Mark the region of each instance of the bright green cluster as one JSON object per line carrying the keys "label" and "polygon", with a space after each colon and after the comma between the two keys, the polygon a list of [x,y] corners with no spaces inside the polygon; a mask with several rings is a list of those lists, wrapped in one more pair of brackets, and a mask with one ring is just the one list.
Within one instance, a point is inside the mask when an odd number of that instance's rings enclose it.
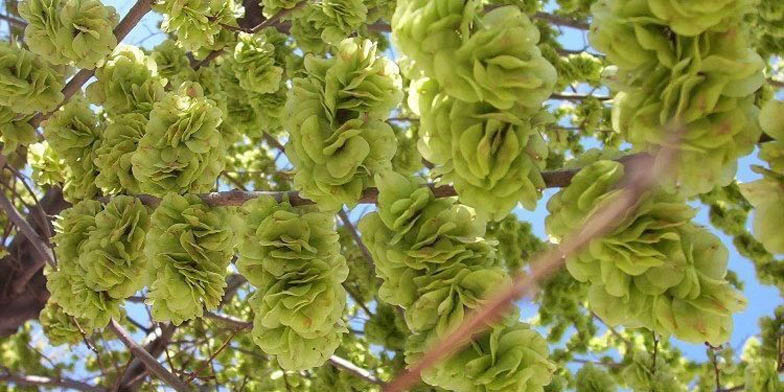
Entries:
{"label": "bright green cluster", "polygon": [[344,39],[356,31],[364,24],[367,19],[368,8],[363,0],[322,0],[319,5],[315,5],[316,9],[307,16],[310,20],[321,33],[322,40],[328,44],[337,45]]}
{"label": "bright green cluster", "polygon": [[56,235],[52,237],[58,262],[56,268],[49,265],[46,266],[44,272],[47,278],[47,289],[51,293],[50,302],[56,303],[69,315],[85,320],[84,331],[89,331],[106,326],[111,318],[118,319],[122,314],[120,305],[123,300],[111,296],[108,292],[91,289],[90,286],[99,282],[88,279],[88,274],[84,269],[80,259],[85,252],[85,246],[96,227],[96,216],[103,210],[100,202],[92,200],[85,200],[62,212],[60,217],[55,224]]}
{"label": "bright green cluster", "polygon": [[35,130],[28,122],[31,116],[19,116],[6,106],[0,106],[0,140],[3,144],[3,149],[10,152],[15,150],[20,146],[26,146],[37,141],[37,136]]}
{"label": "bright green cluster", "polygon": [[346,293],[341,284],[349,274],[345,259],[341,254],[333,215],[318,211],[313,207],[293,208],[288,202],[278,203],[270,197],[261,197],[245,204],[243,208],[244,216],[243,236],[239,248],[238,269],[257,289],[249,301],[255,314],[253,340],[267,353],[275,355],[281,367],[288,370],[301,370],[323,365],[340,344],[342,335],[346,330],[341,318],[346,304]]}
{"label": "bright green cluster", "polygon": [[686,392],[684,385],[675,375],[672,368],[664,361],[660,359],[654,363],[653,359],[649,353],[644,351],[635,351],[632,355],[632,360],[627,366],[623,368],[620,374],[620,378],[626,386],[630,387],[634,391],[651,391],[674,392]]}
{"label": "bright green cluster", "polygon": [[557,79],[555,68],[544,58],[537,46],[540,36],[536,27],[518,7],[502,5],[480,16],[482,2],[442,0],[428,2],[413,0],[399,2],[392,20],[393,38],[400,50],[414,63],[409,76],[413,78],[409,103],[412,110],[421,116],[419,149],[423,157],[436,166],[433,173],[446,183],[453,183],[462,202],[495,220],[501,219],[520,203],[530,210],[534,208],[545,185],[540,173],[545,167],[548,149],[538,127],[548,121],[549,117],[539,113],[542,102],[551,95]]}
{"label": "bright green cluster", "polygon": [[744,373],[745,385],[749,390],[764,392],[774,392],[781,391],[784,385],[779,376],[777,369],[778,364],[776,360],[769,358],[760,358],[751,362],[746,369]]}
{"label": "bright green cluster", "polygon": [[594,47],[606,53],[609,61],[618,67],[608,74],[611,86],[620,92],[614,102],[613,127],[624,135],[636,150],[655,153],[664,146],[679,143],[676,161],[677,174],[666,178],[665,188],[690,196],[707,192],[717,186],[726,186],[734,178],[738,158],[750,153],[760,135],[756,120],[758,112],[753,95],[764,83],[764,61],[752,48],[741,18],[750,10],[750,1],[607,0],[596,3],[592,9],[594,18],[589,37]]}
{"label": "bright green cluster", "polygon": [[150,220],[147,208],[140,200],[130,196],[121,195],[111,199],[95,217],[95,227],[89,234],[89,238],[84,242],[78,262],[85,274],[84,278],[88,287],[97,292],[104,292],[112,298],[121,299],[129,297],[144,286],[143,274],[146,262],[143,252],[146,234],[150,226]]}
{"label": "bright green cluster", "polygon": [[24,35],[25,40],[31,51],[40,55],[53,64],[65,64],[88,69],[99,67],[118,43],[112,30],[118,22],[118,16],[113,7],[103,5],[100,0],[26,0],[19,3],[19,14],[28,21]]}
{"label": "bright green cluster", "polygon": [[39,321],[45,334],[47,337],[50,345],[57,346],[65,344],[72,345],[78,344],[83,338],[79,328],[81,321],[78,326],[74,318],[65,313],[61,307],[53,302],[48,302],[39,314]]}
{"label": "bright green cluster", "polygon": [[[638,203],[634,211],[624,216],[610,233],[591,241],[585,250],[566,259],[566,268],[576,280],[591,283],[588,300],[590,308],[608,324],[647,328],[665,336],[673,335],[682,340],[699,343],[707,341],[715,345],[723,344],[730,336],[732,329],[732,314],[745,309],[746,301],[726,280],[728,252],[719,239],[704,228],[689,223],[696,212],[681,198],[658,190],[644,196]],[[618,186],[624,175],[623,164],[613,161],[599,161],[584,168],[574,176],[570,185],[551,198],[547,206],[550,213],[546,220],[547,233],[560,241],[575,232],[599,209],[616,201],[622,190]]]}
{"label": "bright green cluster", "polygon": [[542,241],[533,234],[531,224],[520,220],[517,216],[509,215],[502,220],[495,222],[489,222],[486,229],[486,238],[494,240],[498,243],[497,248],[497,256],[502,264],[506,266],[508,273],[513,274],[519,272],[523,265],[527,263],[536,252],[540,251],[543,246]]}
{"label": "bright green cluster", "polygon": [[195,72],[189,62],[186,50],[178,46],[175,41],[171,39],[167,39],[156,46],[150,54],[150,57],[156,62],[158,74],[165,79],[174,87],[178,87],[183,82],[187,80],[192,80],[195,76]]}
{"label": "bright green cluster", "polygon": [[757,13],[752,14],[754,21],[755,27],[753,31],[757,39],[757,45],[758,49],[763,56],[780,54],[784,53],[784,4],[777,0],[760,0],[756,6]]}
{"label": "bright green cluster", "polygon": [[[422,378],[426,383],[457,392],[542,392],[544,386],[551,382],[551,376],[557,367],[548,360],[548,349],[547,342],[527,324],[516,321],[509,321],[494,327],[489,331],[481,334],[462,350],[445,360],[422,372]],[[419,355],[408,352],[406,360],[410,362],[417,359]]]}
{"label": "bright green cluster", "polygon": [[151,283],[147,301],[151,308],[153,318],[157,321],[170,321],[176,325],[188,320],[202,316],[205,308],[211,311],[218,306],[223,295],[226,284],[227,268],[233,253],[234,235],[230,227],[228,211],[222,208],[210,208],[196,195],[181,196],[171,193],[166,195],[151,216],[151,226],[147,234],[144,252],[148,260],[149,272]]}
{"label": "bright green cluster", "polygon": [[97,194],[98,190],[95,185],[95,179],[99,172],[94,161],[98,149],[102,143],[101,128],[97,117],[83,98],[75,97],[53,115],[44,125],[44,134],[50,145],[59,157],[63,158],[70,170],[70,174],[67,179],[66,194],[69,199],[79,200],[91,198]]}
{"label": "bright green cluster", "polygon": [[[471,208],[455,203],[455,199],[436,199],[430,189],[392,171],[376,174],[376,184],[379,188],[378,211],[365,216],[359,224],[363,239],[375,261],[377,274],[384,281],[377,293],[381,300],[404,308],[407,327],[415,334],[408,339],[406,361],[410,363],[416,360],[434,340],[443,337],[459,325],[471,309],[478,309],[491,294],[509,284],[509,276],[496,260],[493,245],[484,239],[485,221],[477,217]],[[538,391],[549,382],[553,367],[547,359],[547,347],[544,339],[525,325],[510,318],[457,355],[425,372],[422,378],[429,384],[458,391]]]}
{"label": "bright green cluster", "polygon": [[220,49],[229,41],[232,33],[221,26],[221,24],[236,26],[237,7],[233,0],[157,0],[153,6],[154,10],[164,15],[164,19],[161,25],[161,30],[175,34],[177,38],[177,43],[188,51],[196,51],[202,48],[213,49]]}
{"label": "bright green cluster", "polygon": [[32,169],[32,173],[31,177],[36,184],[47,185],[56,185],[65,181],[65,175],[67,168],[65,161],[53,150],[47,141],[33,144],[28,147],[28,161]]}
{"label": "bright green cluster", "polygon": [[615,392],[617,388],[616,384],[611,375],[602,369],[589,363],[583,365],[577,373],[576,378],[576,392]]}
{"label": "bright green cluster", "polygon": [[142,192],[138,181],[133,174],[131,159],[141,139],[145,133],[146,125],[148,120],[146,116],[140,113],[127,113],[113,116],[106,125],[103,131],[103,138],[102,145],[95,151],[96,157],[94,161],[99,173],[95,179],[95,184],[108,194],[118,193],[124,190],[128,192],[137,194]]}
{"label": "bright green cluster", "polygon": [[97,81],[87,87],[87,96],[91,103],[98,105],[102,105],[105,112],[110,115],[114,115],[135,112],[147,115],[152,108],[153,104],[160,100],[164,94],[164,87],[166,80],[158,77],[157,65],[153,59],[136,46],[119,45],[112,54],[104,66],[96,70],[95,76]]}
{"label": "bright green cluster", "polygon": [[353,205],[359,200],[362,190],[370,184],[374,173],[391,167],[391,162],[396,150],[396,137],[391,127],[383,121],[402,99],[401,82],[396,65],[391,60],[376,56],[376,45],[368,40],[348,39],[341,42],[334,57],[321,59],[309,54],[305,59],[306,76],[294,79],[286,107],[286,126],[291,136],[286,151],[296,169],[294,183],[304,196],[314,201],[324,210],[336,210],[344,204]]}
{"label": "bright green cluster", "polygon": [[752,169],[763,175],[763,179],[740,185],[741,193],[755,208],[753,223],[754,236],[762,243],[767,251],[776,254],[784,253],[784,234],[781,230],[781,223],[784,219],[784,211],[781,207],[784,200],[784,102],[773,100],[763,106],[759,118],[760,125],[765,133],[774,139],[764,143],[760,147],[760,158],[768,163],[769,169],[756,166]]}
{"label": "bright green cluster", "polygon": [[213,101],[203,96],[203,91],[199,85],[194,83],[186,83],[181,86],[180,91],[168,94],[153,106],[145,132],[131,158],[133,174],[143,192],[158,196],[171,192],[205,192],[212,188],[224,165],[223,153],[227,147],[225,137],[221,132],[222,112]]}
{"label": "bright green cluster", "polygon": [[261,94],[273,93],[279,89],[283,71],[282,67],[275,65],[275,48],[272,43],[268,42],[264,34],[253,35],[244,33],[240,33],[231,58],[231,66],[241,88],[245,90]]}
{"label": "bright green cluster", "polygon": [[419,148],[424,158],[437,166],[433,171],[435,176],[441,176],[441,181],[453,183],[461,201],[496,220],[504,217],[519,203],[529,210],[534,210],[545,184],[539,171],[544,169],[548,151],[547,145],[536,126],[537,120],[530,111],[518,106],[515,110],[500,110],[486,103],[469,103],[438,92],[438,86],[430,80],[420,87],[419,106],[422,116]]}
{"label": "bright green cluster", "polygon": [[15,113],[28,114],[39,112],[49,112],[55,109],[62,101],[64,97],[61,91],[63,84],[61,77],[45,62],[43,58],[23,48],[17,43],[3,42],[0,46],[0,106],[5,106]]}

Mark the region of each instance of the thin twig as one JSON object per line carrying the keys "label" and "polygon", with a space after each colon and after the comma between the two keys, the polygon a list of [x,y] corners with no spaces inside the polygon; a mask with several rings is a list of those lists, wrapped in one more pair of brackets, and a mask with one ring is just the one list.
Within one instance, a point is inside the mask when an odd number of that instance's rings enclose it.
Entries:
{"label": "thin twig", "polygon": [[356,244],[362,254],[364,259],[370,268],[370,272],[371,278],[375,275],[375,266],[373,258],[368,249],[363,242],[361,237],[345,210],[346,209],[342,209],[338,211],[338,215],[342,222],[344,227],[346,228]]}
{"label": "thin twig", "polygon": [[382,382],[369,371],[363,368],[359,367],[350,361],[335,355],[334,355],[329,358],[329,363],[339,369],[347,372],[363,380],[373,384],[382,384]]}
{"label": "thin twig", "polygon": [[235,329],[230,335],[216,351],[210,355],[210,356],[197,370],[193,372],[185,382],[189,383],[201,373],[206,367],[210,365],[213,360],[228,346],[231,341],[242,329]]}
{"label": "thin twig", "polygon": [[0,374],[0,381],[4,381],[22,386],[41,387],[54,387],[72,389],[91,392],[104,392],[106,389],[68,378],[53,378],[44,376],[32,375],[21,375],[8,372],[3,370],[4,374]]}
{"label": "thin twig", "polygon": [[166,369],[148,352],[134,341],[126,330],[114,320],[111,320],[109,327],[122,342],[128,347],[132,354],[144,364],[148,370],[177,391],[189,391],[190,387],[184,383],[176,376]]}
{"label": "thin twig", "polygon": [[40,261],[36,260],[36,267],[31,269],[36,271],[47,262],[51,263],[53,266],[55,263],[52,252],[38,234],[19,212],[14,206],[12,202],[6,197],[5,193],[0,191],[0,208],[5,211],[8,217],[19,229],[32,245],[41,258]]}

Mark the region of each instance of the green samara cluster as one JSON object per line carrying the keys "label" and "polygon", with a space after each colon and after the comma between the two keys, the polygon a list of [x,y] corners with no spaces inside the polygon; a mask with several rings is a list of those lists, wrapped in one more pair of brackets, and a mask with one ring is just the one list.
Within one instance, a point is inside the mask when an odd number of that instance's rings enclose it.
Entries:
{"label": "green samara cluster", "polygon": [[37,112],[48,112],[54,110],[62,102],[64,97],[61,91],[63,84],[61,77],[41,56],[21,47],[19,43],[11,43],[5,42],[0,45],[0,102],[0,106],[7,107],[13,112],[23,114],[31,114]]}
{"label": "green samara cluster", "polygon": [[90,69],[102,66],[105,59],[112,51],[118,43],[112,29],[118,24],[118,16],[113,7],[103,5],[100,0],[27,0],[19,2],[18,13],[28,22],[25,28],[24,37],[30,50],[40,55],[54,65],[69,65]]}
{"label": "green samara cluster", "polygon": [[65,195],[67,199],[76,201],[90,199],[98,194],[98,189],[95,184],[98,168],[95,163],[97,149],[101,146],[103,130],[98,118],[83,98],[79,97],[74,97],[48,120],[44,126],[44,134],[53,150],[64,160],[70,172],[66,180]]}
{"label": "green samara cluster", "polygon": [[437,167],[433,172],[442,182],[454,184],[461,201],[495,220],[503,219],[519,202],[529,209],[534,209],[544,183],[540,173],[544,168],[549,149],[537,128],[550,119],[541,111],[541,105],[552,93],[557,77],[555,69],[542,55],[538,47],[539,31],[519,8],[512,6],[498,7],[482,15],[482,2],[441,0],[435,1],[399,1],[392,22],[393,39],[410,62],[408,73],[412,81],[409,105],[422,119],[419,140],[419,149],[423,157]]}
{"label": "green samara cluster", "polygon": [[401,82],[397,67],[391,60],[376,55],[376,45],[369,40],[347,39],[341,42],[334,57],[324,58],[308,55],[305,59],[306,77],[294,78],[286,106],[286,127],[291,136],[285,152],[295,167],[294,186],[324,210],[336,210],[344,204],[352,206],[359,200],[363,189],[370,185],[374,174],[389,168],[396,151],[396,137],[391,127],[384,121],[402,99]]}
{"label": "green samara cluster", "polygon": [[[567,258],[566,267],[575,279],[591,284],[588,301],[592,311],[610,325],[622,325],[633,328],[644,327],[666,336],[673,335],[684,341],[720,345],[729,339],[732,329],[732,314],[744,309],[747,301],[724,279],[727,272],[728,251],[717,237],[704,228],[690,223],[696,212],[685,203],[685,199],[660,191],[651,191],[638,202],[634,211],[623,217],[611,232],[591,241],[584,251]],[[618,186],[624,175],[624,167],[620,162],[601,160],[585,167],[575,175],[570,185],[551,198],[547,206],[550,215],[546,219],[547,234],[560,241],[575,232],[597,211],[617,200],[622,191]]]}
{"label": "green samara cluster", "polygon": [[[408,338],[405,361],[413,362],[436,340],[454,330],[472,309],[477,309],[496,290],[508,285],[511,279],[495,257],[494,243],[484,239],[485,221],[477,217],[473,209],[456,203],[454,199],[436,199],[431,190],[395,172],[386,171],[376,175],[376,184],[379,188],[378,211],[365,216],[358,225],[362,236],[376,263],[377,274],[383,281],[378,293],[380,300],[404,308],[407,327],[414,335]],[[547,359],[547,347],[543,337],[511,316],[491,332],[484,333],[475,343],[452,358],[423,373],[423,379],[429,384],[457,391],[540,391],[549,381],[553,366]]]}
{"label": "green samara cluster", "polygon": [[[51,345],[56,346],[65,344],[72,345],[78,344],[84,339],[80,327],[89,325],[86,321],[77,319],[65,313],[61,307],[55,303],[50,301],[44,306],[39,315],[39,321],[48,340]],[[86,335],[90,331],[85,331]]]}
{"label": "green samara cluster", "polygon": [[752,48],[746,26],[742,23],[744,15],[750,11],[751,1],[601,0],[592,7],[593,19],[589,37],[593,46],[607,54],[607,59],[618,67],[607,73],[610,86],[619,91],[613,109],[613,128],[623,134],[636,150],[655,153],[663,147],[678,143],[676,163],[677,174],[666,178],[665,188],[690,196],[710,191],[716,186],[726,186],[733,180],[737,166],[737,159],[752,152],[760,134],[756,119],[759,111],[755,104],[754,94],[764,83],[764,61]]}
{"label": "green samara cluster", "polygon": [[132,171],[143,192],[162,197],[169,192],[206,192],[213,188],[215,180],[223,169],[224,163],[224,152],[228,146],[221,127],[223,113],[213,100],[206,98],[200,85],[191,82],[181,85],[178,92],[168,94],[154,105],[149,117],[144,135],[138,142],[138,147],[131,157]]}
{"label": "green samara cluster", "polygon": [[187,50],[196,52],[201,49],[214,50],[220,49],[233,40],[233,34],[220,24],[235,26],[238,11],[236,3],[232,0],[155,0],[153,6],[154,10],[164,15],[161,25],[161,31],[175,34],[177,38],[177,44]]}
{"label": "green samara cluster", "polygon": [[78,319],[83,330],[88,332],[94,329],[105,327],[111,318],[117,319],[122,316],[121,307],[124,300],[145,285],[143,270],[146,264],[145,252],[145,236],[150,227],[150,218],[147,208],[136,198],[129,196],[117,196],[105,205],[93,200],[85,200],[64,211],[55,226],[56,234],[53,239],[58,263],[56,268],[48,265],[45,270],[47,278],[47,287],[51,294],[50,301],[60,306],[65,313]]}
{"label": "green samara cluster", "polygon": [[784,222],[784,178],[784,102],[772,100],[768,102],[763,108],[759,118],[760,124],[765,133],[773,139],[760,145],[760,158],[769,164],[769,169],[757,166],[752,167],[753,170],[763,175],[762,179],[740,185],[741,193],[754,207],[753,231],[755,236],[764,246],[767,251],[774,254],[784,254],[784,233],[781,229],[781,222]]}
{"label": "green samara cluster", "polygon": [[340,254],[339,236],[335,230],[334,214],[320,212],[314,207],[294,208],[287,202],[278,203],[268,195],[246,203],[241,210],[244,222],[239,247],[238,269],[256,289],[249,301],[255,315],[252,331],[254,342],[266,352],[275,355],[281,367],[290,370],[303,370],[323,365],[340,344],[342,336],[346,329],[341,318],[346,305],[346,293],[341,284],[349,274],[344,256]]}
{"label": "green samara cluster", "polygon": [[229,222],[229,212],[224,208],[213,208],[208,206],[196,195],[181,196],[170,192],[162,200],[151,216],[150,228],[147,234],[144,252],[148,260],[148,271],[150,286],[147,303],[152,306],[151,310],[153,319],[160,322],[169,321],[176,325],[203,315],[204,309],[213,310],[218,306],[225,290],[227,270],[235,244],[235,237]]}
{"label": "green samara cluster", "polygon": [[37,141],[37,136],[35,131],[29,123],[31,116],[27,115],[20,116],[12,111],[9,107],[4,106],[0,106],[0,140],[3,144],[3,149],[9,151],[14,151],[20,146],[26,146]]}

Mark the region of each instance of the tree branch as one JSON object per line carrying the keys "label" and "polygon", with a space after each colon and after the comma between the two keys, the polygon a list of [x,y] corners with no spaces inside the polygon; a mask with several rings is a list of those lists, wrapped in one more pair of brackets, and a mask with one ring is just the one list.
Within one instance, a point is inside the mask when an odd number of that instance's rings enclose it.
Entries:
{"label": "tree branch", "polygon": [[3,381],[21,386],[42,387],[55,387],[92,392],[103,392],[107,389],[67,378],[53,378],[44,376],[30,375],[21,375],[7,372],[4,374],[0,374],[0,381]]}
{"label": "tree branch", "polygon": [[[64,98],[62,102],[52,111],[48,113],[38,113],[30,120],[30,124],[35,128],[39,126],[41,122],[48,118],[68,101],[94,74],[95,70],[85,69],[80,69],[68,82],[62,91]],[[119,44],[127,35],[151,9],[152,0],[138,0],[123,19],[118,23],[113,32]]]}
{"label": "tree branch", "polygon": [[363,368],[359,367],[350,361],[340,357],[336,355],[332,355],[328,360],[330,364],[331,364],[340,370],[345,371],[361,379],[370,383],[380,385],[384,383],[376,377],[369,371]]}
{"label": "tree branch", "polygon": [[556,100],[573,101],[582,101],[587,99],[592,98],[596,99],[600,101],[607,101],[612,99],[614,97],[606,96],[596,96],[588,94],[581,94],[559,93],[555,93],[550,96],[550,99]]}
{"label": "tree branch", "polygon": [[111,320],[109,327],[122,342],[128,347],[132,354],[144,364],[148,370],[174,389],[181,392],[192,390],[185,383],[165,368],[148,352],[134,341],[127,331],[114,320]]}
{"label": "tree branch", "polygon": [[582,30],[590,30],[590,24],[584,21],[582,21],[553,14],[542,12],[538,12],[533,16],[537,19],[543,20],[556,25],[569,27]]}
{"label": "tree branch", "polygon": [[32,245],[40,257],[32,268],[34,272],[41,268],[47,261],[53,265],[55,264],[53,255],[51,251],[37,233],[24,218],[14,206],[10,199],[7,198],[4,192],[0,191],[0,206],[6,213],[9,218],[19,229]]}
{"label": "tree branch", "polygon": [[360,250],[362,254],[364,259],[370,268],[371,276],[375,276],[375,265],[372,256],[367,248],[363,242],[360,235],[346,213],[345,209],[338,210],[338,215],[342,222],[344,227],[346,228],[356,244]]}
{"label": "tree branch", "polygon": [[4,20],[8,22],[11,25],[18,27],[22,29],[26,28],[27,24],[28,23],[23,20],[21,20],[11,16],[3,14],[0,14],[0,20]]}

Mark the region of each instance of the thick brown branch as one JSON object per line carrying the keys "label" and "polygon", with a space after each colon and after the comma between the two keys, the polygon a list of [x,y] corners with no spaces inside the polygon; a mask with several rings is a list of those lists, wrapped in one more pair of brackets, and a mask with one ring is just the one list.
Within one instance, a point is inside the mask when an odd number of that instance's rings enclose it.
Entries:
{"label": "thick brown branch", "polygon": [[[71,98],[94,74],[94,70],[82,69],[71,78],[62,91],[65,98],[57,108],[51,112],[47,113],[38,113],[30,120],[30,124],[35,128],[39,126],[41,122],[47,119]],[[152,0],[138,0],[123,19],[118,24],[113,31],[118,43],[122,41],[127,35],[151,9]]]}
{"label": "thick brown branch", "polygon": [[171,387],[178,391],[191,391],[190,387],[164,367],[148,352],[134,341],[128,332],[114,320],[111,320],[109,327],[115,334],[129,349],[134,356],[141,361],[150,372],[155,375]]}
{"label": "thick brown branch", "polygon": [[0,20],[4,20],[8,22],[10,25],[18,27],[23,29],[26,28],[27,24],[28,23],[23,20],[21,20],[11,16],[3,14],[0,14]]}
{"label": "thick brown branch", "polygon": [[101,392],[106,391],[106,389],[67,378],[55,378],[33,375],[22,375],[10,373],[0,373],[0,381],[15,384],[19,386],[42,387],[52,387],[69,389],[92,392]]}

